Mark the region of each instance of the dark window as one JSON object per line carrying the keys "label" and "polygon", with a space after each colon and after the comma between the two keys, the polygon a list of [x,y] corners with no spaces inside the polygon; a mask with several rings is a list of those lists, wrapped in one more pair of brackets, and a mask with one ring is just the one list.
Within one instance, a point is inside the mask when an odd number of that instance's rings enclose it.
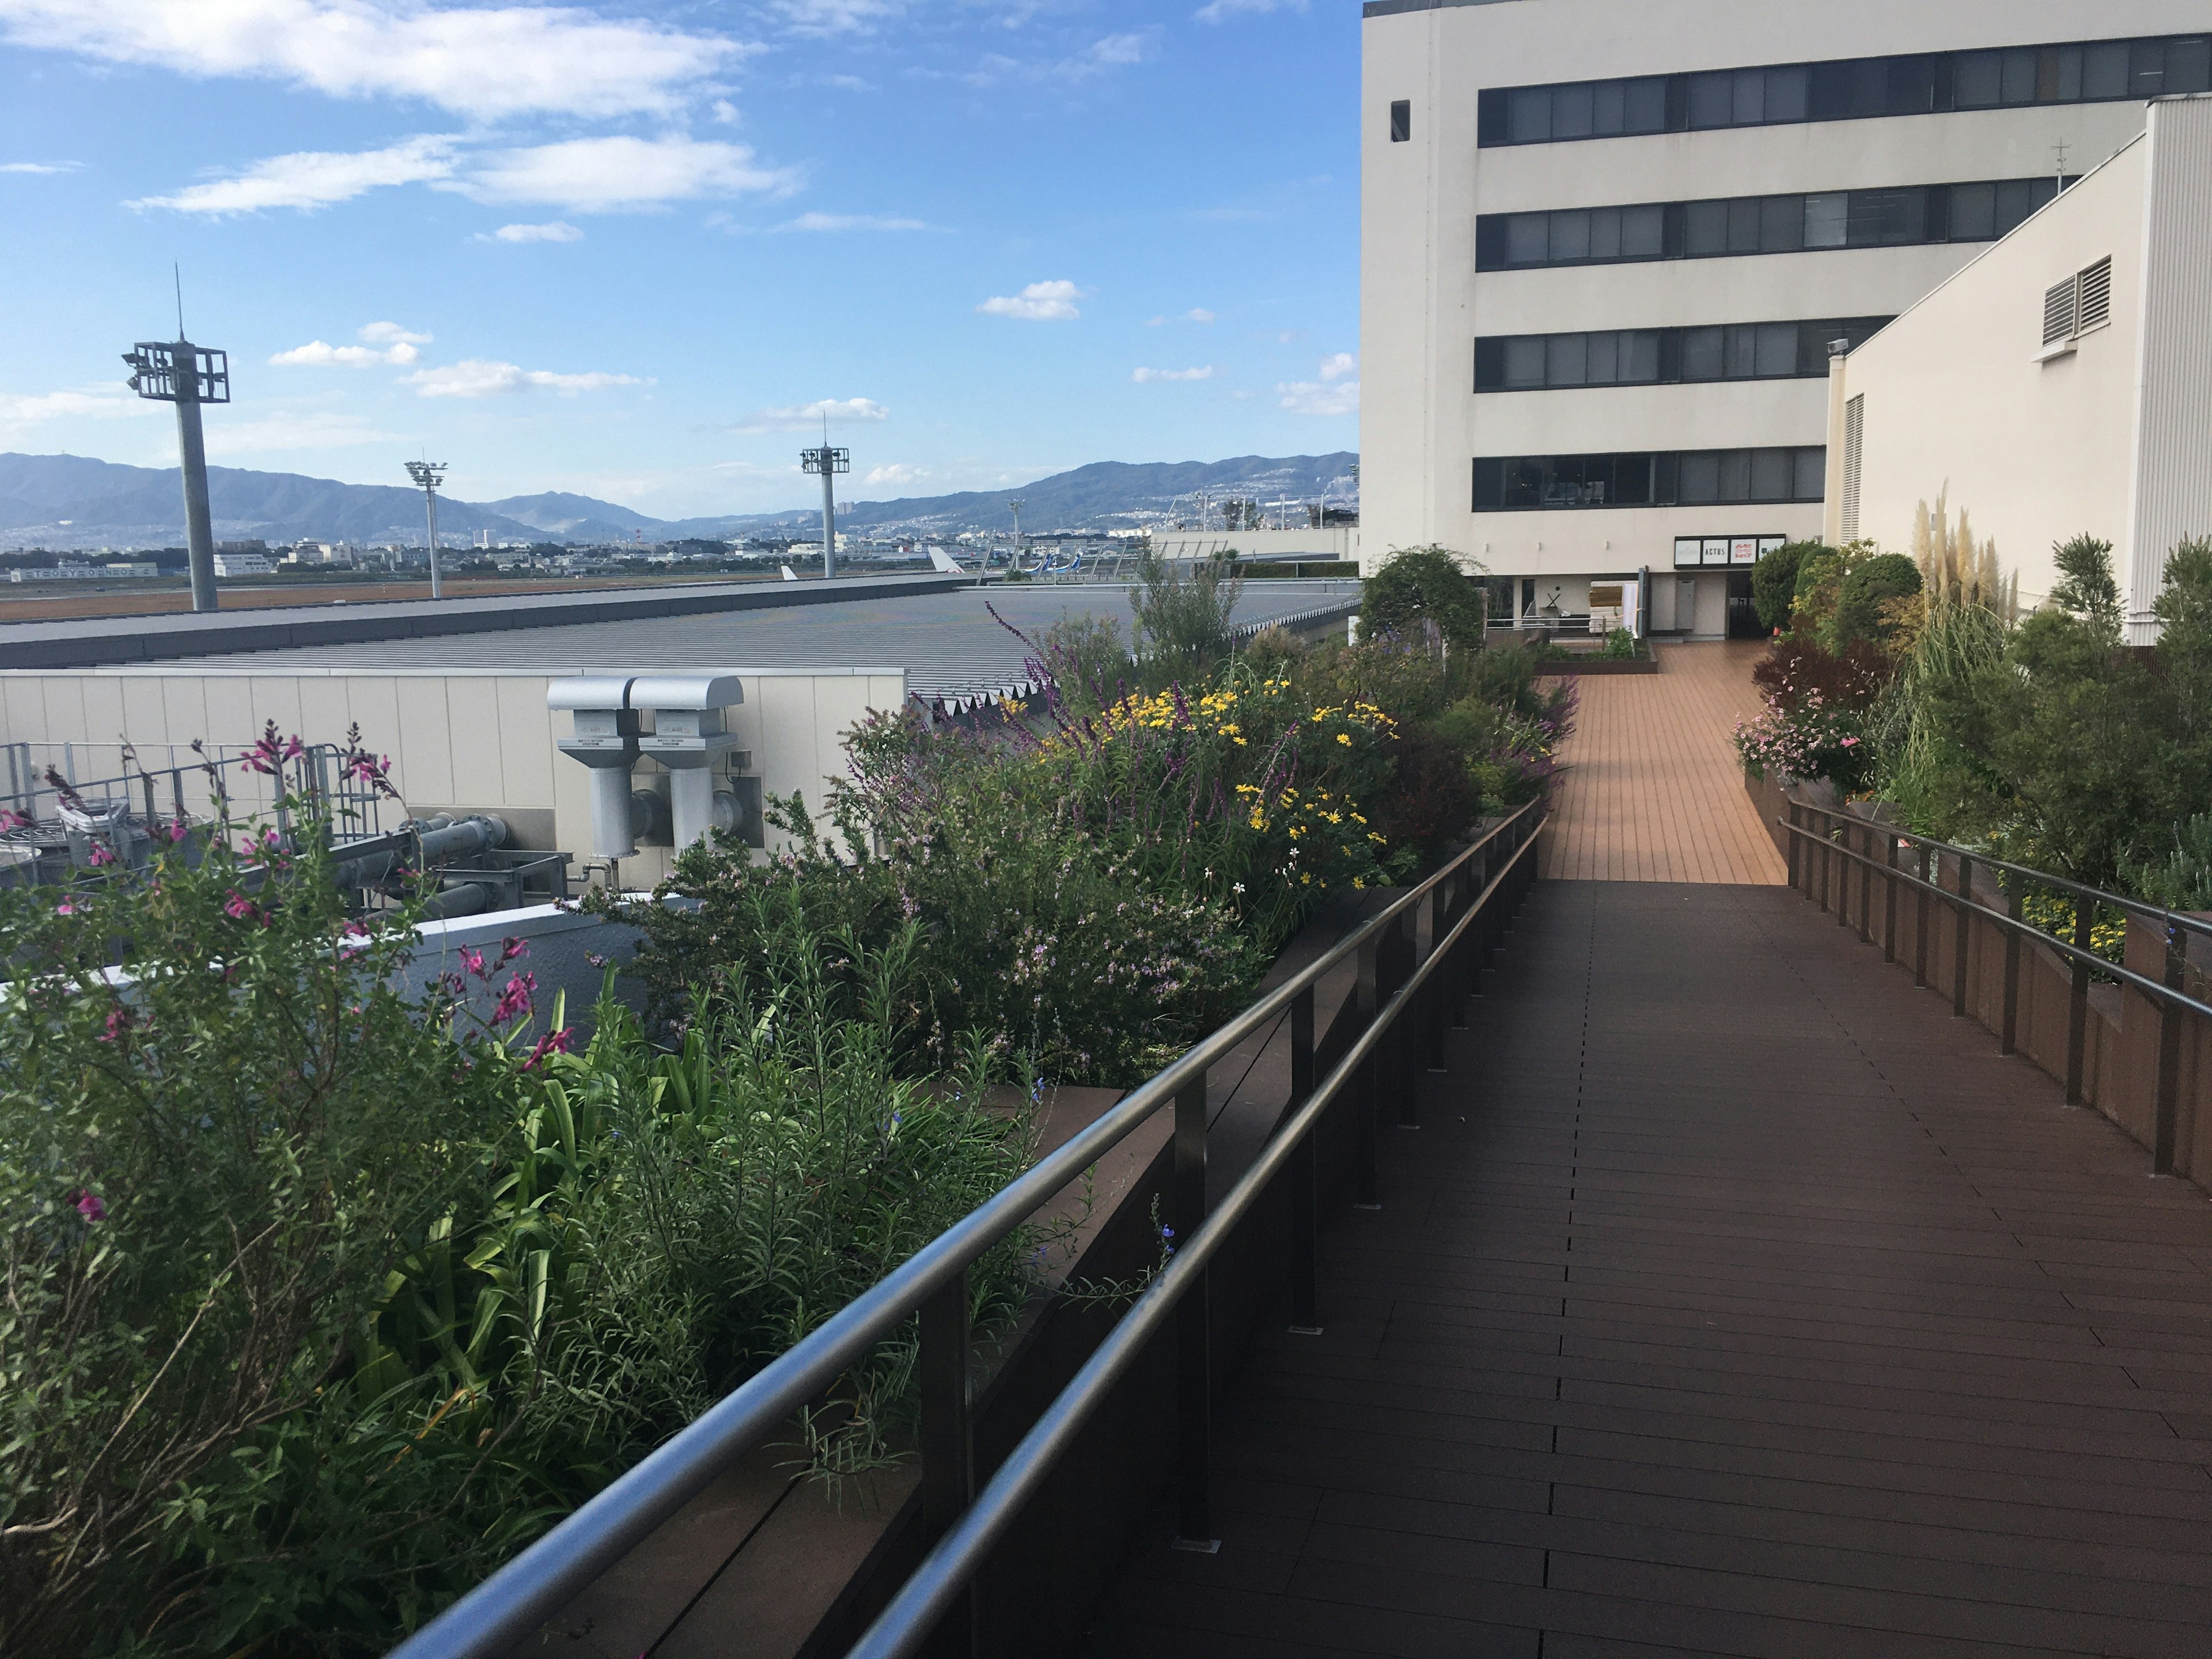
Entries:
{"label": "dark window", "polygon": [[1401,143],[1409,141],[1411,134],[1411,100],[1395,100],[1390,106],[1389,136],[1392,143]]}
{"label": "dark window", "polygon": [[1479,94],[1478,139],[1485,146],[1572,141],[1668,131],[1675,131],[2150,97],[2212,89],[2212,39],[2192,35],[1849,59],[1534,87],[1485,89]]}
{"label": "dark window", "polygon": [[1889,319],[1872,319],[1770,322],[1687,328],[1481,337],[1475,342],[1475,390],[1480,392],[1603,386],[1825,376],[1828,372],[1828,343],[1840,338],[1858,344]]}
{"label": "dark window", "polygon": [[1723,501],[1819,501],[1825,483],[1825,449],[1786,447],[1689,453],[1660,452],[1474,459],[1473,465],[1472,504],[1475,511],[1585,508],[1704,504]]}
{"label": "dark window", "polygon": [[2029,179],[1699,201],[1477,217],[1477,270],[1676,258],[1705,258],[1810,250],[1983,240],[2003,235],[2055,196],[2057,181],[2047,176]]}

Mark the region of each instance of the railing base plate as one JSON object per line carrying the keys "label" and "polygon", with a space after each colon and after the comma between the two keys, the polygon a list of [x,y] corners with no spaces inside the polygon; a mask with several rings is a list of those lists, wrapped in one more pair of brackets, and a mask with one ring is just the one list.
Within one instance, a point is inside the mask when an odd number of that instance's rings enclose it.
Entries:
{"label": "railing base plate", "polygon": [[1324,1328],[1318,1326],[1309,1326],[1291,1325],[1287,1328],[1288,1334],[1299,1335],[1317,1337],[1322,1335]]}
{"label": "railing base plate", "polygon": [[1221,1549],[1220,1540],[1203,1540],[1186,1539],[1178,1537],[1171,1540],[1170,1548],[1176,1551],[1216,1556]]}

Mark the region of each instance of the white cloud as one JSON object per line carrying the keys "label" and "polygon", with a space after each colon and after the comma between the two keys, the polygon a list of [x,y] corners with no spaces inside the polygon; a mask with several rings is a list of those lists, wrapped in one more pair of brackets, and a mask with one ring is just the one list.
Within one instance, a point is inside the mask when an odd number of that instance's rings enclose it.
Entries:
{"label": "white cloud", "polygon": [[52,175],[80,170],[82,164],[77,162],[46,163],[23,161],[20,162],[0,163],[0,174]]}
{"label": "white cloud", "polygon": [[710,106],[712,117],[719,125],[737,125],[740,119],[740,113],[736,106],[726,99],[716,99]]}
{"label": "white cloud", "polygon": [[1187,319],[1200,325],[1210,325],[1217,320],[1216,313],[1203,307],[1195,307],[1185,313]]}
{"label": "white cloud", "polygon": [[1303,13],[1306,9],[1305,0],[1211,0],[1193,15],[1197,21],[1211,23],[1219,23],[1234,15],[1272,13],[1279,9],[1294,9]]}
{"label": "white cloud", "polygon": [[562,220],[540,223],[514,223],[501,227],[488,237],[479,236],[477,240],[487,240],[514,244],[538,243],[568,243],[582,240],[584,232]]}
{"label": "white cloud", "polygon": [[273,356],[268,360],[272,366],[295,367],[342,366],[353,368],[411,364],[419,359],[418,347],[432,341],[430,334],[411,331],[392,321],[377,321],[362,326],[356,334],[364,345],[332,346],[319,339]]}
{"label": "white cloud", "polygon": [[875,422],[887,420],[889,412],[882,404],[865,397],[843,399],[824,399],[801,405],[772,407],[752,412],[731,429],[744,434],[818,428],[825,418],[834,423],[860,422]]}
{"label": "white cloud", "polygon": [[751,147],[674,135],[655,139],[611,135],[494,152],[471,165],[452,186],[480,201],[546,203],[586,213],[653,208],[677,201],[752,193],[785,194],[799,186],[797,172],[761,166]]}
{"label": "white cloud", "polygon": [[1332,382],[1357,373],[1358,365],[1357,357],[1352,354],[1340,352],[1323,359],[1319,368],[1320,379],[1325,382]]}
{"label": "white cloud", "polygon": [[1149,327],[1157,327],[1164,325],[1167,319],[1164,314],[1155,316],[1146,319],[1144,325]]}
{"label": "white cloud", "polygon": [[834,214],[810,211],[772,228],[776,232],[918,231],[933,228],[924,221],[905,217]]}
{"label": "white cloud", "polygon": [[647,380],[625,374],[605,373],[562,374],[542,370],[526,370],[509,362],[471,359],[448,366],[421,370],[402,378],[401,383],[416,386],[420,397],[475,398],[520,393],[540,389],[554,390],[565,397],[611,386],[652,384]]}
{"label": "white cloud", "polygon": [[402,435],[377,429],[360,416],[327,411],[278,415],[250,421],[210,420],[205,434],[207,453],[219,456],[270,451],[319,450],[398,441]]}
{"label": "white cloud", "polygon": [[453,138],[424,135],[380,150],[352,153],[298,152],[261,161],[235,177],[190,186],[169,196],[139,198],[125,204],[136,208],[165,208],[181,212],[222,216],[281,207],[309,210],[349,200],[375,188],[446,179],[454,172]]}
{"label": "white cloud", "polygon": [[580,7],[552,5],[432,6],[414,0],[7,0],[0,8],[0,30],[16,46],[68,52],[106,62],[149,65],[195,76],[269,79],[339,97],[392,96],[416,99],[474,118],[491,120],[533,112],[586,117],[678,112],[699,87],[764,47],[635,19],[605,20]]}
{"label": "white cloud", "polygon": [[1359,382],[1340,380],[1332,383],[1311,382],[1279,383],[1276,389],[1282,408],[1301,414],[1335,417],[1357,412],[1359,405]]}
{"label": "white cloud", "polygon": [[1033,320],[1066,320],[1077,319],[1080,313],[1074,302],[1083,293],[1072,280],[1056,279],[1029,283],[1018,295],[990,297],[975,307],[980,313]]}
{"label": "white cloud", "polygon": [[140,398],[129,392],[119,382],[112,386],[95,384],[81,388],[40,394],[0,394],[0,431],[27,428],[63,418],[122,418],[167,412],[164,404]]}
{"label": "white cloud", "polygon": [[1140,367],[1133,371],[1132,380],[1138,384],[1159,381],[1200,381],[1212,379],[1216,372],[1211,365],[1182,369],[1159,369]]}
{"label": "white cloud", "polygon": [[934,476],[928,469],[907,464],[893,464],[873,468],[866,475],[863,482],[866,486],[908,486],[927,481]]}
{"label": "white cloud", "polygon": [[1083,52],[1055,66],[1054,72],[1066,77],[1078,79],[1140,63],[1148,56],[1151,42],[1147,34],[1125,32],[1101,38]]}
{"label": "white cloud", "polygon": [[896,17],[906,9],[902,0],[775,0],[771,9],[793,32],[806,34],[830,34],[865,31],[877,22]]}

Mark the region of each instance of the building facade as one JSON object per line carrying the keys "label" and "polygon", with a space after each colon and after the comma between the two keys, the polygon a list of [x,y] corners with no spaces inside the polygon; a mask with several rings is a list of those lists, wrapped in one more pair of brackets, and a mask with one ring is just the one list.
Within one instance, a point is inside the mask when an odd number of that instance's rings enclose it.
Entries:
{"label": "building facade", "polygon": [[2142,131],[2148,99],[2212,88],[2212,35],[2203,0],[1864,1],[1849,8],[1758,0],[1368,0],[1363,25],[1362,457],[1364,558],[1428,542],[1451,548],[1492,577],[1492,620],[1577,621],[1613,598],[1648,631],[1710,638],[1752,630],[1747,571],[1767,548],[1823,532],[1831,342],[1859,344]]}
{"label": "building facade", "polygon": [[1951,515],[1967,510],[1978,537],[1996,540],[2000,566],[2018,574],[2023,606],[2040,602],[2056,582],[2052,544],[2084,533],[2111,544],[2132,643],[2150,643],[2156,634],[2152,610],[2172,546],[2212,532],[2212,94],[2153,101],[2144,133],[1859,348],[1832,362],[1826,538],[1834,544],[1865,536],[1888,548],[1907,545],[1918,513],[1944,490]]}

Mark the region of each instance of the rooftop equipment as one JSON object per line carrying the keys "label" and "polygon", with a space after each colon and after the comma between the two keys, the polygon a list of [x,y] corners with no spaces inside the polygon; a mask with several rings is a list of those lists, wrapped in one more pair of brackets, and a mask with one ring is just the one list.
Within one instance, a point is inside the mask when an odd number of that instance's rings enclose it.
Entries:
{"label": "rooftop equipment", "polygon": [[[746,828],[746,809],[717,770],[735,751],[736,736],[726,730],[725,710],[743,703],[742,681],[733,673],[699,673],[667,676],[586,676],[550,682],[547,693],[549,708],[572,712],[574,735],[556,742],[561,751],[592,769],[593,854],[599,858],[632,857],[659,805],[657,794],[632,789],[630,775],[641,757],[654,759],[671,774],[670,802],[674,843],[679,849],[716,831],[735,833]],[[644,732],[642,716],[653,715],[653,731]]]}

